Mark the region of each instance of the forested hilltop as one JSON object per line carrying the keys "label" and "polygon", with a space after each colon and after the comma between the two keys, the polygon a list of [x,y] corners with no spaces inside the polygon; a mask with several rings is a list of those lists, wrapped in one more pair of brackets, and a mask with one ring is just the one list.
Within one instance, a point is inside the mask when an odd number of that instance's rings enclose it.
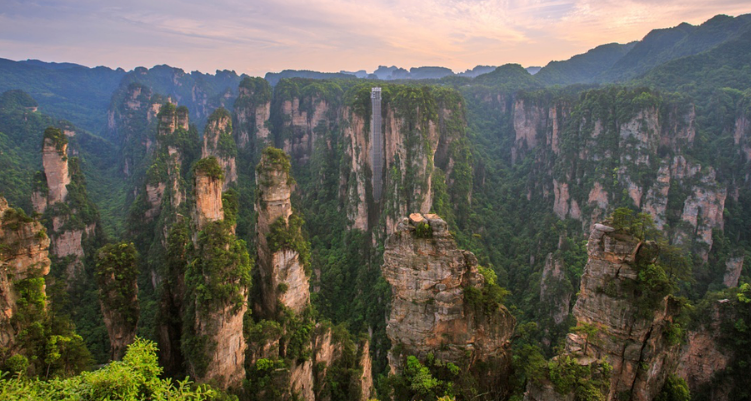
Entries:
{"label": "forested hilltop", "polygon": [[[638,43],[604,45],[566,61],[552,62],[534,75],[512,63],[475,77],[451,75],[441,69],[413,70],[431,79],[386,81],[350,76],[297,77],[289,70],[268,80],[219,70],[214,76],[163,66],[125,71],[36,62],[0,62],[0,307],[0,398],[14,399],[467,400],[749,400],[751,290],[751,19],[746,15],[653,31]],[[374,143],[372,129],[380,124],[383,143]],[[380,107],[374,108],[373,87],[380,88]]]}

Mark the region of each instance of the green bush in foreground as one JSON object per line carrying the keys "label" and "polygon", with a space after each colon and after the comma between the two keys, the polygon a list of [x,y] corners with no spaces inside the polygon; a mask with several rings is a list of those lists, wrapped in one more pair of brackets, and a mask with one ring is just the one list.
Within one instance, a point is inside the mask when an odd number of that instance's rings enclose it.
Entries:
{"label": "green bush in foreground", "polygon": [[35,379],[29,379],[21,375],[11,377],[5,372],[0,379],[0,399],[5,400],[160,400],[189,400],[193,401],[227,399],[226,395],[205,385],[196,385],[188,380],[174,382],[170,379],[161,379],[162,368],[158,365],[156,343],[146,340],[138,338],[130,346],[122,361],[113,362],[98,370],[91,372],[85,372],[67,379],[57,379],[46,381]]}

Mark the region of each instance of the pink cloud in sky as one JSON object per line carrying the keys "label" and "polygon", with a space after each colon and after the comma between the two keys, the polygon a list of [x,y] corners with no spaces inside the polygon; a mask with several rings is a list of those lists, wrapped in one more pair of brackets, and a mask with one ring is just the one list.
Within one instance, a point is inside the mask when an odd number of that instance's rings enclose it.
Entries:
{"label": "pink cloud in sky", "polygon": [[371,71],[381,64],[404,66],[440,65],[459,71],[478,65],[497,65],[514,62],[524,65],[543,65],[552,60],[566,59],[600,44],[615,42],[624,43],[640,39],[652,29],[671,27],[683,22],[699,24],[717,14],[739,15],[751,11],[748,1],[646,0],[337,0],[310,1],[296,0],[220,0],[212,2],[165,0],[102,1],[98,0],[34,1],[6,0],[0,14],[0,57],[14,59],[35,58],[48,61],[62,61],[127,68],[167,64],[190,70],[213,71],[217,69],[231,69],[254,76],[284,69],[306,69],[328,71],[367,69]]}

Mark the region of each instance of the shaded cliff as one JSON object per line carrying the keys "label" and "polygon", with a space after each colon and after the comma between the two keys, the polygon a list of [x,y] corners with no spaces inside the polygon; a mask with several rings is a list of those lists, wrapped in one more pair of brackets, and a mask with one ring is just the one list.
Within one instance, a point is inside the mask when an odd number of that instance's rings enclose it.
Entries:
{"label": "shaded cliff", "polygon": [[224,172],[224,181],[223,185],[225,190],[232,183],[237,182],[237,169],[236,162],[237,150],[233,135],[233,129],[230,112],[223,108],[219,108],[212,113],[207,122],[203,137],[202,158],[213,156],[217,159]]}
{"label": "shaded cliff", "polygon": [[290,199],[294,181],[291,177],[289,156],[279,149],[266,147],[256,170],[257,195],[256,206],[257,214],[257,247],[263,310],[261,312],[262,316],[272,318],[277,316],[278,304],[285,309],[289,309],[296,314],[300,314],[308,305],[310,296],[309,289],[309,246],[300,233],[302,221],[299,216],[294,215]]}
{"label": "shaded cliff", "polygon": [[235,133],[235,138],[238,148],[249,151],[257,155],[267,146],[274,144],[270,128],[272,89],[268,82],[261,78],[244,77],[240,84],[238,91],[238,96],[234,103]]}
{"label": "shaded cliff", "polygon": [[294,184],[290,174],[290,158],[280,149],[266,147],[256,170],[257,193],[256,204],[257,215],[256,236],[258,270],[254,300],[254,321],[249,329],[248,344],[248,375],[251,384],[248,395],[252,399],[275,399],[286,400],[300,398],[308,400],[349,399],[367,400],[373,391],[368,340],[355,340],[343,326],[333,326],[327,322],[317,322],[317,316],[310,304],[309,263],[309,244],[302,234],[303,220],[293,212],[290,199]]}
{"label": "shaded cliff", "polygon": [[11,208],[5,199],[0,196],[0,310],[0,346],[5,349],[3,360],[13,354],[23,351],[24,342],[16,340],[20,332],[27,329],[29,325],[34,324],[34,317],[44,314],[47,307],[44,283],[44,278],[50,271],[51,262],[48,256],[50,240],[41,224],[25,215],[21,210]]}
{"label": "shaded cliff", "polygon": [[[525,399],[538,401],[572,399],[599,392],[609,400],[653,400],[659,394],[668,375],[674,373],[677,363],[681,329],[676,319],[681,309],[681,304],[668,295],[673,287],[668,276],[658,260],[659,248],[656,243],[638,238],[639,234],[631,229],[633,220],[625,224],[621,221],[610,221],[616,228],[602,224],[594,224],[587,247],[589,259],[582,275],[579,297],[573,309],[576,325],[567,336],[565,350],[543,369],[542,379],[533,380],[528,387]],[[567,375],[573,375],[576,380],[566,382]]]}
{"label": "shaded cliff", "polygon": [[248,303],[248,297],[251,281],[250,273],[252,264],[244,241],[237,239],[234,234],[237,205],[229,198],[223,197],[220,189],[224,178],[222,168],[214,157],[199,160],[194,167],[195,216],[193,244],[195,251],[185,271],[185,296],[181,348],[187,364],[189,374],[201,382],[210,382],[222,388],[239,389],[245,376],[245,357],[246,343],[243,337],[243,322]]}
{"label": "shaded cliff", "polygon": [[[404,372],[407,356],[414,356],[423,361],[430,358],[457,365],[464,374],[474,376],[479,387],[477,391],[490,399],[501,397],[508,391],[506,383],[510,372],[510,339],[514,331],[515,319],[502,304],[503,290],[497,286],[493,272],[477,265],[477,260],[471,252],[458,249],[446,223],[436,215],[415,213],[402,220],[385,244],[383,274],[392,289],[392,303],[386,331],[392,343],[389,359],[392,373]],[[473,391],[457,383],[458,392]]]}
{"label": "shaded cliff", "polygon": [[46,221],[52,242],[51,251],[57,265],[63,266],[70,280],[82,269],[86,243],[91,242],[97,236],[99,214],[96,207],[88,198],[84,176],[80,168],[80,160],[76,157],[68,157],[68,132],[50,126],[44,132],[42,148],[43,171],[36,174],[32,202],[35,212],[42,213]]}
{"label": "shaded cliff", "polygon": [[138,300],[138,289],[137,278],[139,274],[138,254],[133,243],[123,243],[109,244],[99,249],[96,254],[97,263],[95,273],[99,290],[99,302],[110,341],[111,360],[120,360],[125,354],[126,349],[134,340],[140,315],[140,308]]}

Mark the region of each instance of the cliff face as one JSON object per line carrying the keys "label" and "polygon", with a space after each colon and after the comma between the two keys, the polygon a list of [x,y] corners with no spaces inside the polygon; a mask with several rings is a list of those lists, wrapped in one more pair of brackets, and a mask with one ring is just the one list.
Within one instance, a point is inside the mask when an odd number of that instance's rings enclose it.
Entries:
{"label": "cliff face", "polygon": [[[497,395],[502,393],[510,362],[509,340],[514,331],[515,319],[505,307],[488,298],[486,290],[492,287],[478,268],[476,259],[472,253],[458,249],[448,230],[447,224],[437,215],[414,213],[400,222],[385,244],[383,274],[392,288],[392,304],[388,319],[387,334],[392,343],[389,359],[392,372],[400,372],[405,358],[410,354],[424,360],[430,352],[439,360],[463,366],[479,377],[480,386]],[[478,365],[494,367],[474,370]]]}
{"label": "cliff face", "polygon": [[542,274],[540,286],[540,301],[542,305],[550,305],[550,314],[553,320],[554,324],[558,325],[564,322],[569,314],[572,292],[563,268],[563,260],[559,257],[555,257],[551,254],[548,254]]}
{"label": "cliff face", "polygon": [[[78,158],[68,158],[68,140],[65,132],[56,128],[50,127],[45,130],[42,146],[43,172],[37,174],[36,187],[32,196],[34,211],[44,214],[49,223],[49,230],[52,243],[51,252],[65,266],[68,275],[72,277],[83,265],[85,239],[95,235],[98,216],[93,205],[89,201],[86,194],[85,183]],[[74,191],[76,196],[68,199],[69,191]]]}
{"label": "cliff face", "polygon": [[139,272],[137,252],[133,243],[122,243],[105,245],[97,251],[96,256],[97,263],[95,273],[99,290],[99,302],[110,341],[110,351],[112,360],[120,360],[124,355],[127,348],[134,340],[140,315],[140,308],[138,300],[138,286],[137,281]]}
{"label": "cliff face", "polygon": [[258,186],[258,194],[256,208],[258,214],[257,227],[257,246],[259,270],[261,279],[263,316],[276,316],[278,303],[297,314],[301,313],[309,304],[309,277],[298,250],[293,243],[293,239],[300,236],[300,228],[294,217],[290,200],[293,182],[289,174],[290,163],[288,156],[278,149],[268,148],[264,152],[256,172],[256,182]]}
{"label": "cliff face", "polygon": [[186,291],[185,300],[187,311],[183,325],[182,351],[186,358],[190,374],[201,382],[213,382],[224,388],[239,388],[245,376],[245,352],[247,347],[243,334],[243,319],[247,310],[251,263],[244,243],[235,237],[235,222],[226,219],[222,205],[222,169],[214,156],[197,162],[195,169],[195,228],[193,241],[196,253],[185,274]]}
{"label": "cliff face", "polygon": [[281,116],[281,125],[280,129],[283,139],[282,147],[284,151],[301,164],[307,163],[315,148],[317,141],[322,139],[320,133],[319,125],[327,128],[331,123],[330,118],[336,118],[336,110],[324,99],[316,95],[298,96],[291,99],[281,101],[278,112]]}
{"label": "cliff face", "polygon": [[732,360],[732,352],[721,345],[723,323],[735,320],[732,311],[728,306],[728,300],[722,300],[712,303],[709,316],[704,316],[708,323],[688,332],[686,341],[681,350],[679,364],[676,374],[686,381],[692,393],[696,394],[709,389],[709,399],[716,401],[724,401],[729,400],[729,386],[725,383],[713,383],[713,376],[721,377]]}
{"label": "cliff face", "polygon": [[[607,89],[589,91],[579,98],[517,95],[511,98],[509,110],[499,110],[507,118],[515,136],[511,153],[512,162],[517,164],[529,156],[534,160],[531,173],[537,178],[528,184],[528,199],[534,202],[541,200],[550,205],[548,209],[560,219],[573,219],[581,222],[583,233],[588,234],[594,223],[601,220],[618,207],[633,207],[651,215],[658,229],[666,229],[671,242],[691,251],[706,263],[713,248],[713,231],[722,232],[724,228],[723,215],[727,196],[738,184],[728,180],[719,180],[714,167],[701,165],[688,156],[694,146],[696,112],[693,105],[684,100],[673,100],[645,90],[619,91]],[[736,143],[741,154],[745,138],[741,133],[747,129],[743,117],[736,121]]]}
{"label": "cliff face", "polygon": [[185,189],[181,179],[181,172],[184,166],[186,147],[190,147],[191,136],[189,132],[189,118],[187,108],[182,107],[176,108],[172,103],[167,103],[160,108],[158,116],[158,124],[155,148],[153,158],[153,163],[149,168],[146,175],[145,198],[148,207],[144,214],[147,219],[152,219],[160,215],[166,201],[172,209],[179,209],[185,198]]}
{"label": "cliff face", "polygon": [[[425,91],[412,88],[389,87],[390,95],[385,95],[382,105],[383,149],[384,166],[383,197],[377,206],[372,202],[371,155],[372,146],[369,119],[357,107],[345,107],[342,112],[345,160],[340,180],[341,186],[340,192],[345,202],[345,209],[352,229],[367,230],[376,227],[385,227],[385,233],[393,232],[401,217],[413,211],[428,213],[434,204],[434,179],[440,179],[442,185],[447,186],[454,209],[445,211],[463,219],[471,201],[471,173],[463,175],[468,167],[464,139],[465,117],[461,98],[455,92]],[[369,92],[362,92],[358,96],[369,96]],[[442,174],[436,175],[438,168]]]}
{"label": "cliff face", "polygon": [[[18,301],[23,296],[19,292],[19,286],[24,284],[30,279],[42,278],[49,273],[51,263],[48,257],[48,248],[51,242],[40,223],[25,216],[9,206],[6,200],[0,196],[0,346],[16,353],[16,338],[20,331],[26,329],[22,322],[15,322],[14,318],[19,308]],[[44,285],[39,289],[44,300]]]}
{"label": "cliff face", "polygon": [[232,128],[231,115],[224,108],[215,110],[209,118],[204,132],[202,152],[202,158],[206,158],[212,156],[216,157],[224,172],[224,190],[232,183],[237,181],[237,177],[236,156],[237,152],[232,132]]}
{"label": "cliff face", "polygon": [[[627,399],[645,401],[653,400],[660,391],[667,376],[674,371],[678,353],[678,342],[669,340],[668,332],[680,308],[664,293],[662,288],[649,288],[645,282],[640,281],[642,276],[650,276],[659,251],[654,243],[641,241],[630,235],[617,232],[614,228],[601,224],[594,224],[587,246],[589,259],[583,273],[579,296],[572,312],[578,325],[568,334],[564,353],[554,358],[560,362],[572,357],[576,364],[593,366],[605,362],[611,365],[609,388],[603,392],[609,400]],[[543,382],[529,384],[526,400],[538,400],[569,399],[573,394],[559,394],[552,390],[552,385]]]}
{"label": "cliff face", "polygon": [[258,152],[269,145],[273,145],[273,139],[269,128],[271,112],[272,89],[267,81],[261,78],[254,78],[246,77],[240,84],[238,97],[234,103],[235,121],[235,136],[237,145],[241,149],[250,149]]}
{"label": "cliff face", "polygon": [[[352,399],[368,399],[372,392],[371,368],[368,342],[355,343],[346,329],[315,322],[310,313],[309,275],[307,268],[309,247],[301,232],[302,219],[293,214],[290,198],[294,183],[289,173],[290,159],[281,149],[266,148],[256,169],[257,195],[257,258],[260,289],[256,300],[254,318],[258,319],[249,330],[249,372],[254,400],[274,393],[279,399],[331,400],[333,390],[347,395]],[[332,387],[331,380],[339,384]]]}

